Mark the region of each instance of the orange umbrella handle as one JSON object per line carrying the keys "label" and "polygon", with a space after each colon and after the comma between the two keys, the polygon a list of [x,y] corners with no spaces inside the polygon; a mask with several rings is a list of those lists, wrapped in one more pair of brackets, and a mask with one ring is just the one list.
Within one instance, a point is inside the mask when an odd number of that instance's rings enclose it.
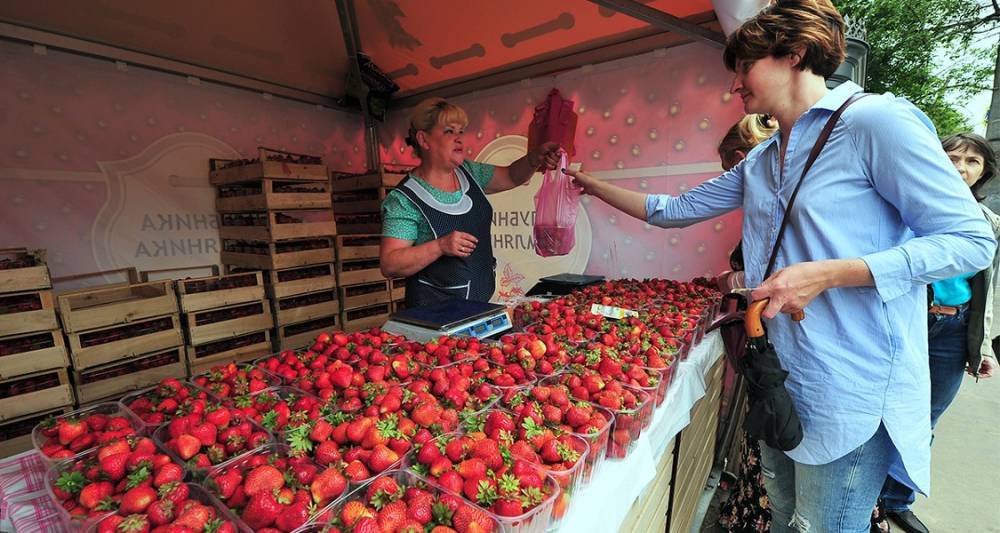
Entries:
{"label": "orange umbrella handle", "polygon": [[[748,336],[752,338],[763,337],[765,333],[761,320],[761,316],[765,308],[769,302],[769,298],[765,298],[753,302],[748,305],[745,315],[745,329]],[[794,321],[800,321],[804,319],[805,315],[803,311],[798,311],[790,315]]]}

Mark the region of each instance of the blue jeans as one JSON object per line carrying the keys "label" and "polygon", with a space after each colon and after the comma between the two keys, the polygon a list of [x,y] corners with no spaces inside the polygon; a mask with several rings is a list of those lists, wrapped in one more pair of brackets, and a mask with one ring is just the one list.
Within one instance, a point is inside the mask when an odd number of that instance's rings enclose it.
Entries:
{"label": "blue jeans", "polygon": [[[929,362],[931,389],[931,429],[935,427],[938,420],[957,395],[964,376],[967,362],[967,333],[969,317],[969,310],[966,304],[955,316],[929,314],[928,322]],[[886,512],[898,512],[908,510],[915,500],[916,495],[914,490],[888,476],[881,495]]]}
{"label": "blue jeans", "polygon": [[805,533],[869,533],[871,515],[892,459],[897,454],[885,427],[881,425],[871,439],[843,457],[824,465],[808,465],[795,462],[784,453],[761,442],[761,464],[772,515],[771,533],[779,533],[795,531]]}

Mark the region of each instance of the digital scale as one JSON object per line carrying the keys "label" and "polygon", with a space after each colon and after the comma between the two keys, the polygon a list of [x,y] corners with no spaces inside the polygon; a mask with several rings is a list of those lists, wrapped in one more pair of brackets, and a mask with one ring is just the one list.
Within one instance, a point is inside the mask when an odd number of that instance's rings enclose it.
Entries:
{"label": "digital scale", "polygon": [[464,336],[484,338],[512,329],[512,323],[504,305],[460,299],[454,299],[431,305],[405,309],[391,315],[382,329],[387,332],[421,342],[437,339],[440,335]]}
{"label": "digital scale", "polygon": [[591,275],[564,273],[551,276],[543,277],[526,293],[526,296],[547,295],[562,296],[570,293],[575,290],[591,285],[603,282],[605,280],[604,276],[596,275]]}

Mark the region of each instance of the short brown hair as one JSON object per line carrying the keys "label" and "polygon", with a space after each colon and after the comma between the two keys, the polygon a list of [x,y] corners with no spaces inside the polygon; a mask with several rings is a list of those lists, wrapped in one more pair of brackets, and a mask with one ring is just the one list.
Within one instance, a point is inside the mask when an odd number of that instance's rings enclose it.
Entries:
{"label": "short brown hair", "polygon": [[949,152],[961,150],[970,150],[979,154],[984,159],[983,173],[979,180],[970,187],[977,200],[983,200],[985,196],[981,194],[981,189],[992,179],[998,175],[998,163],[989,141],[980,135],[972,133],[960,133],[945,138],[942,142],[942,146],[945,152]]}
{"label": "short brown hair", "polygon": [[413,147],[418,157],[422,156],[419,144],[415,141],[417,131],[427,131],[438,125],[445,125],[453,123],[460,123],[463,127],[468,125],[468,118],[466,113],[462,108],[439,97],[431,97],[420,102],[410,111],[410,124],[406,143]]}
{"label": "short brown hair", "polygon": [[737,61],[751,62],[767,57],[785,57],[801,50],[802,57],[798,65],[799,70],[809,69],[814,73],[825,78],[831,76],[845,59],[844,19],[829,0],[776,0],[755,16],[745,22],[728,38],[723,58],[726,67],[735,73]]}

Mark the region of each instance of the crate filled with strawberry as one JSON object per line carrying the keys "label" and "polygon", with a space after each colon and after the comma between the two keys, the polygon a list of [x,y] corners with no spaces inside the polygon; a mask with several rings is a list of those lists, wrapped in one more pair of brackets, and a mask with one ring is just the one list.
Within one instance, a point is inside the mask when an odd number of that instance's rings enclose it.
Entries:
{"label": "crate filled with strawberry", "polygon": [[236,409],[219,403],[209,403],[202,412],[193,412],[175,417],[154,431],[153,436],[158,444],[179,463],[198,478],[212,467],[272,441],[272,435]]}
{"label": "crate filled with strawberry", "polygon": [[395,532],[404,533],[421,533],[427,531],[438,533],[495,533],[503,530],[501,524],[486,512],[455,494],[449,493],[430,483],[423,477],[406,470],[393,470],[380,475],[370,483],[351,492],[347,497],[331,506],[329,523],[316,523],[299,533]]}
{"label": "crate filled with strawberry", "polygon": [[117,439],[145,433],[145,424],[133,413],[116,402],[108,402],[49,418],[38,424],[32,431],[32,441],[36,449],[50,462],[71,460],[84,453]]}
{"label": "crate filled with strawberry", "polygon": [[551,527],[556,526],[568,509],[573,497],[579,489],[587,472],[588,458],[590,451],[588,441],[582,437],[549,426],[538,411],[525,407],[518,416],[500,409],[494,409],[464,418],[462,426],[463,432],[477,438],[483,435],[508,446],[511,454],[536,464],[560,485],[559,495],[553,505]]}
{"label": "crate filled with strawberry", "polygon": [[583,483],[587,483],[602,467],[605,459],[614,418],[613,412],[607,409],[588,402],[571,398],[569,390],[564,384],[528,386],[508,391],[497,405],[513,415],[515,427],[518,431],[532,429],[541,423],[556,430],[557,433],[569,433],[587,440],[589,452],[586,457],[582,477]]}
{"label": "crate filled with strawberry", "polygon": [[649,393],[614,380],[605,382],[598,373],[589,372],[582,375],[567,373],[543,379],[540,385],[550,385],[561,384],[566,386],[574,399],[588,401],[609,410],[614,414],[607,454],[607,458],[624,458],[632,451],[639,436],[652,420],[653,398]]}
{"label": "crate filled with strawberry", "polygon": [[487,357],[492,361],[499,364],[515,363],[540,376],[552,375],[560,371],[572,362],[570,353],[572,349],[552,335],[537,335],[533,333],[521,333],[501,336],[499,345],[492,346],[487,353]]}
{"label": "crate filled with strawberry", "polygon": [[284,440],[285,431],[318,418],[324,402],[317,397],[293,387],[278,386],[265,389],[252,394],[248,394],[232,397],[223,402],[233,408],[245,417],[256,423],[274,435],[278,441]]}
{"label": "crate filled with strawberry", "polygon": [[184,470],[157,446],[151,438],[143,436],[135,436],[115,439],[80,456],[72,462],[59,463],[51,467],[46,476],[46,487],[53,499],[65,513],[64,518],[73,521],[88,520],[103,517],[116,511],[124,515],[143,513],[163,495],[170,495],[175,490],[183,491]]}
{"label": "crate filled with strawberry", "polygon": [[[201,486],[193,483],[180,483],[168,491],[156,493],[158,498],[150,503],[143,511],[126,514],[121,511],[103,518],[87,530],[99,533],[115,533],[157,531],[199,531],[205,533],[238,533],[239,529],[238,521],[226,507]],[[143,497],[143,504],[148,494]],[[140,503],[134,507],[141,507]]]}
{"label": "crate filled with strawberry", "polygon": [[325,508],[342,496],[350,484],[338,466],[321,466],[305,457],[297,456],[285,445],[270,444],[223,464],[212,470],[204,482],[205,487],[229,508],[241,522],[241,526],[253,531],[268,529],[289,533],[311,520],[325,520]]}
{"label": "crate filled with strawberry", "polygon": [[157,385],[125,396],[118,401],[130,410],[144,422],[147,431],[151,432],[164,423],[172,419],[175,415],[203,411],[209,402],[217,402],[216,398],[203,389],[186,381],[181,381],[176,378],[165,378]]}
{"label": "crate filled with strawberry", "polygon": [[243,395],[252,394],[280,384],[280,378],[248,363],[241,364],[231,363],[214,367],[207,372],[193,376],[190,381],[196,385],[208,391],[213,395],[221,400]]}
{"label": "crate filled with strawberry", "polygon": [[405,458],[404,465],[444,489],[461,495],[495,517],[503,527],[504,531],[523,532],[546,532],[551,519],[553,507],[560,490],[558,483],[536,465],[513,454],[508,444],[479,434],[454,434],[443,435],[421,446]]}

